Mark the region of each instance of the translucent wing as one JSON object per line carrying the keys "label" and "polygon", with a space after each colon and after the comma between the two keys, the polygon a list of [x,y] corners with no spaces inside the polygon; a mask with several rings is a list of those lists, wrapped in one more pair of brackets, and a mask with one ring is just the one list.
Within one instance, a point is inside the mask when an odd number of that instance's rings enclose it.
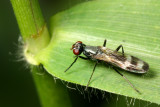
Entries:
{"label": "translucent wing", "polygon": [[100,51],[100,52],[93,56],[96,59],[101,60],[105,62],[109,63],[113,65],[128,71],[138,73],[146,73],[148,71],[149,67],[149,65],[145,62],[133,56],[125,54],[123,57],[122,53],[113,51],[114,50],[109,49],[105,47],[100,47],[102,46],[98,47]]}

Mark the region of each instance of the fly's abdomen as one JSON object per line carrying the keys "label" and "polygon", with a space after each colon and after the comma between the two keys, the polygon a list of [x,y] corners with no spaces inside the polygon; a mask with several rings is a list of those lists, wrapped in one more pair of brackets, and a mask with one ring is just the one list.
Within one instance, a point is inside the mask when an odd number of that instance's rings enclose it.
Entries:
{"label": "fly's abdomen", "polygon": [[121,64],[121,68],[126,70],[129,71],[137,73],[146,73],[149,69],[149,65],[145,62],[133,56],[127,55],[126,57],[126,61],[125,59],[124,63]]}

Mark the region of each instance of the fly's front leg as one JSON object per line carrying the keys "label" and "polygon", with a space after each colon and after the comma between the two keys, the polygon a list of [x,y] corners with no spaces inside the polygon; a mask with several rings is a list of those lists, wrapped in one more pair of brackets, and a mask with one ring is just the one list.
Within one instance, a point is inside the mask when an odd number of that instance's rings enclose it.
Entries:
{"label": "fly's front leg", "polygon": [[122,49],[122,53],[124,57],[124,50],[122,45],[119,45],[115,51],[116,52],[118,52],[121,47]]}
{"label": "fly's front leg", "polygon": [[76,56],[75,60],[73,62],[64,72],[68,71],[77,60],[78,58],[78,56]]}
{"label": "fly's front leg", "polygon": [[83,59],[88,60],[89,58],[81,56],[76,56],[75,60],[73,62],[64,72],[68,71],[77,60],[79,58]]}

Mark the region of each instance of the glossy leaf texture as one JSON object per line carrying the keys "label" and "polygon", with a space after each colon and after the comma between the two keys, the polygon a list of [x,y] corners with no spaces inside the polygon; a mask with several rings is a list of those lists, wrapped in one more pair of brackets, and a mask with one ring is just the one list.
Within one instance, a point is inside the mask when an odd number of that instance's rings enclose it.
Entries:
{"label": "glossy leaf texture", "polygon": [[96,69],[92,79],[88,87],[96,88],[105,91],[148,101],[160,104],[160,39],[160,1],[156,0],[151,1],[149,0],[134,0],[130,1],[126,0],[119,0],[115,1],[109,0],[100,0],[98,1],[91,1],[80,4],[72,8],[57,14],[51,18],[50,25],[51,23],[50,30],[52,37],[52,39],[48,47],[41,52],[36,56],[39,61],[43,64],[45,68],[50,74],[63,80],[69,82],[86,86],[93,69],[95,62],[90,60],[86,60],[78,59],[76,63],[65,73],[66,68],[73,62],[75,58],[72,51],[70,49],[76,41],[82,41],[85,45],[102,46],[105,38],[107,41],[107,48],[115,49],[121,44],[123,45],[125,53],[135,56],[145,61],[150,65],[150,69],[148,73],[143,75],[132,73],[119,69],[119,71],[125,75],[131,82],[142,94],[137,93],[125,80],[110,67],[104,63],[99,63]]}

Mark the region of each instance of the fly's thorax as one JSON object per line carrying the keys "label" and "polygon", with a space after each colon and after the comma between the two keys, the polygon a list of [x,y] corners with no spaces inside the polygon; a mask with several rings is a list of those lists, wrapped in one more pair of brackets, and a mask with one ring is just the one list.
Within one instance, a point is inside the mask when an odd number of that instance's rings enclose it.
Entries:
{"label": "fly's thorax", "polygon": [[84,49],[83,54],[89,58],[93,60],[98,60],[107,61],[108,62],[110,58],[109,59],[109,54],[112,53],[113,53],[113,51],[105,47],[101,46],[86,46]]}
{"label": "fly's thorax", "polygon": [[99,46],[85,46],[83,53],[83,54],[89,58],[94,59],[93,56],[99,54],[97,53],[101,53],[100,48]]}

